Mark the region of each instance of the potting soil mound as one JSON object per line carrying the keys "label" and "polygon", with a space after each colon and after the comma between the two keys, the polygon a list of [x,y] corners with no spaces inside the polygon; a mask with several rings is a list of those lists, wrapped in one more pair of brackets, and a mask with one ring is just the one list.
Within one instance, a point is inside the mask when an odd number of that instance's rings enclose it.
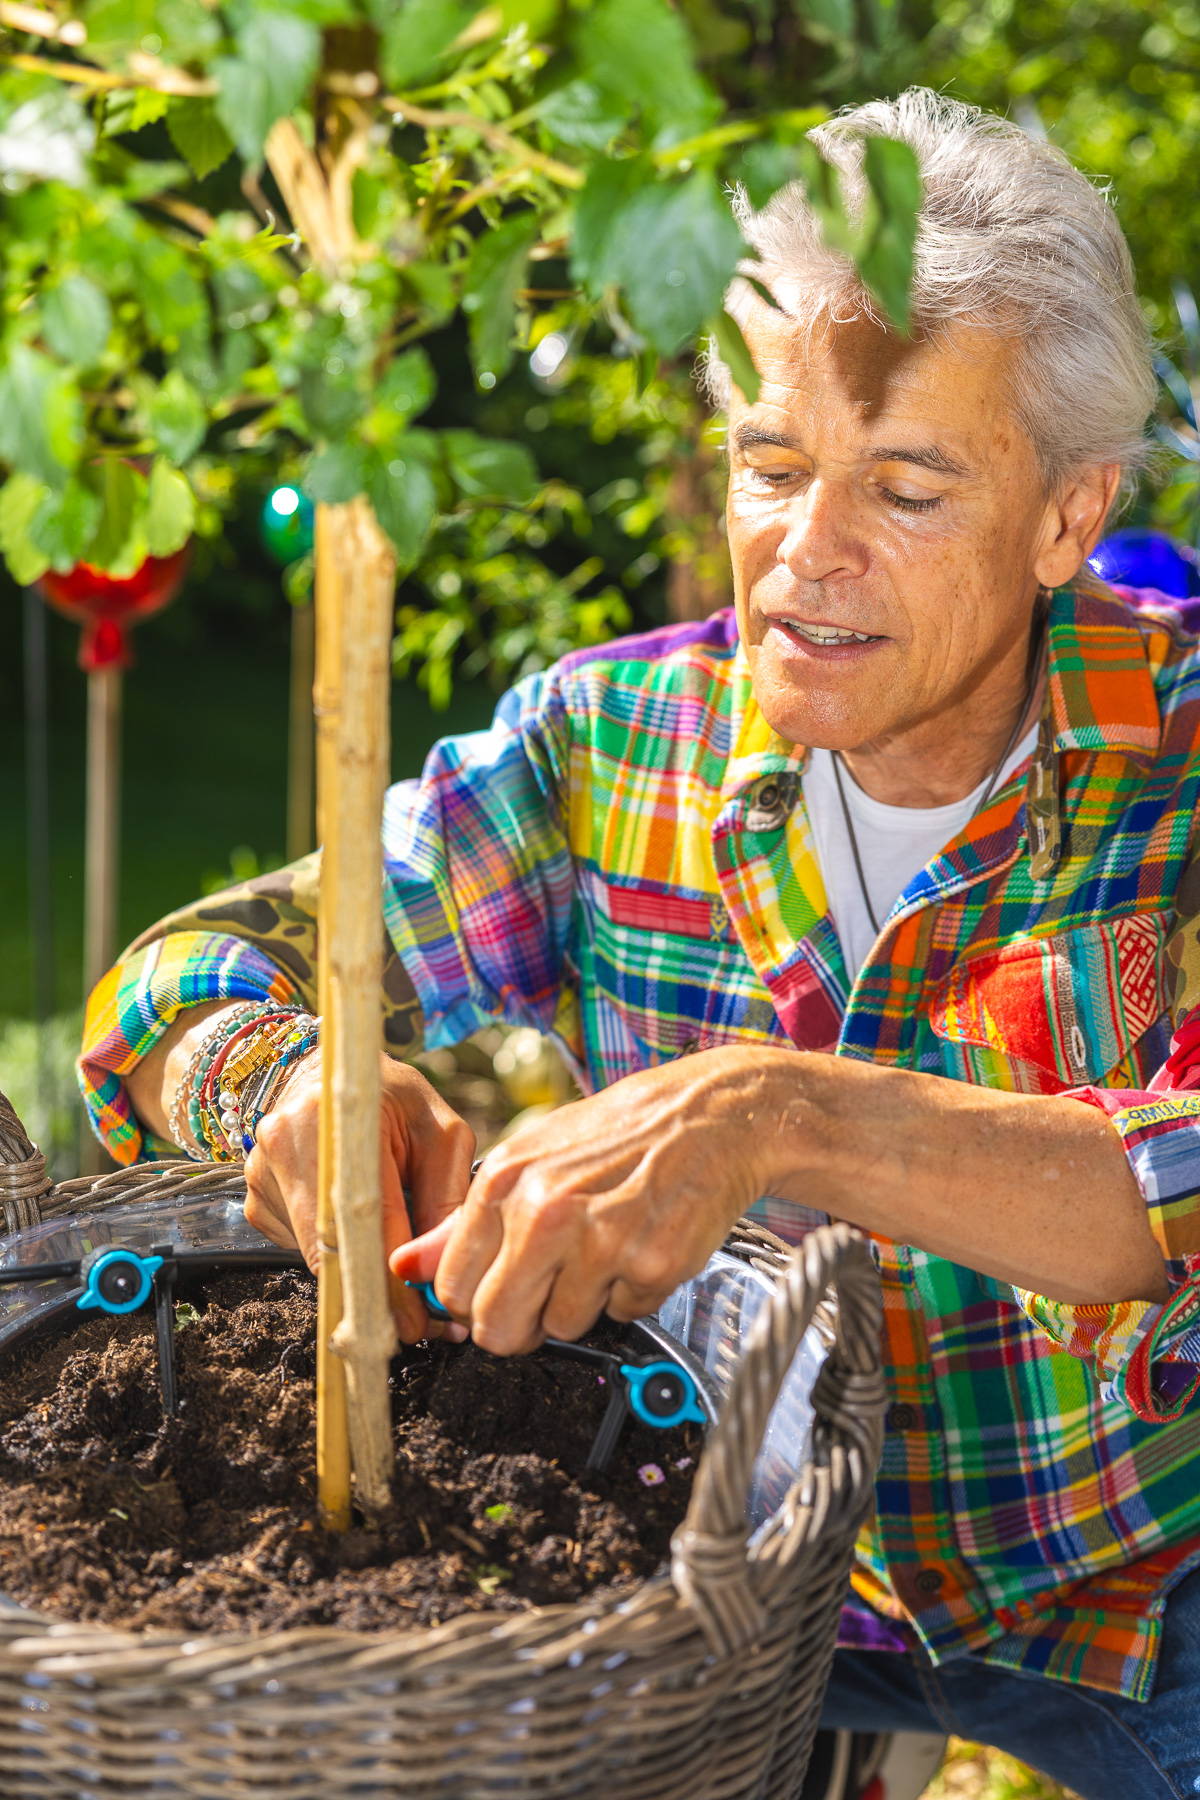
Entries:
{"label": "potting soil mound", "polygon": [[[598,1588],[626,1590],[656,1570],[667,1556],[670,1534],[685,1513],[703,1436],[695,1426],[656,1431],[630,1418],[604,1476],[584,1469],[609,1394],[594,1369],[547,1354],[498,1360],[468,1345],[425,1344],[401,1351],[391,1368],[396,1464],[392,1508],[376,1529],[331,1536],[315,1525],[315,1284],[301,1272],[238,1271],[190,1289],[176,1314],[180,1416],[164,1422],[159,1396],[152,1312],[69,1323],[26,1348],[0,1356],[0,1594],[66,1619],[199,1632],[323,1625],[365,1630],[437,1623],[469,1610],[514,1610],[576,1599]],[[607,1323],[597,1329],[614,1346],[625,1334]]]}

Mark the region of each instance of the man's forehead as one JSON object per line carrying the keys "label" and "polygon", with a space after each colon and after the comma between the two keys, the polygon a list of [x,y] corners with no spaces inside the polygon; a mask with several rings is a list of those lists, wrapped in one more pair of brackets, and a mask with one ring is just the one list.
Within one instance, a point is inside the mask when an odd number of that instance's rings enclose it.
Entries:
{"label": "man's forehead", "polygon": [[866,318],[841,323],[775,312],[759,304],[745,332],[763,382],[758,403],[736,407],[732,442],[747,445],[746,429],[783,436],[806,435],[816,426],[829,427],[836,412],[860,434],[871,454],[919,434],[921,440],[941,447],[944,473],[972,460],[971,448],[992,437],[1001,417],[1010,417],[1007,340],[978,328],[963,328],[950,333],[906,339]]}

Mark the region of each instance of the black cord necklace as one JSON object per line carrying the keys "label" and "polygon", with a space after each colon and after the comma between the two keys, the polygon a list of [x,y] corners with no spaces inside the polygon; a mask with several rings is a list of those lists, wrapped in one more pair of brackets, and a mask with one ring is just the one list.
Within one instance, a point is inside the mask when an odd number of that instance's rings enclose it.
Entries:
{"label": "black cord necklace", "polygon": [[[1041,665],[1046,609],[1040,604],[1030,647],[1029,670],[1023,703],[1004,748],[971,815],[972,819],[980,813],[989,801],[1000,775],[1017,744],[1031,705]],[[841,752],[831,752],[836,784],[861,894],[871,926],[877,939],[881,928],[871,902],[851,814],[843,786],[841,771]]]}

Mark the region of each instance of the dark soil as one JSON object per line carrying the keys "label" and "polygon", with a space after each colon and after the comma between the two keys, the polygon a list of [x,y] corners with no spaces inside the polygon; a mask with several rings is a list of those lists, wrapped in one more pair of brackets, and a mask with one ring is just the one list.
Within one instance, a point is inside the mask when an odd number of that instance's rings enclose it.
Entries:
{"label": "dark soil", "polygon": [[[658,1432],[630,1418],[605,1476],[583,1467],[608,1396],[595,1371],[544,1352],[520,1359],[494,1359],[470,1345],[420,1344],[395,1358],[391,1380],[397,1461],[392,1510],[375,1529],[328,1535],[315,1525],[315,1284],[303,1273],[238,1272],[215,1277],[185,1296],[197,1313],[176,1332],[181,1414],[162,1420],[151,1311],[70,1325],[7,1357],[0,1371],[0,1593],[63,1618],[198,1632],[321,1625],[370,1630],[441,1622],[464,1611],[515,1610],[631,1587],[660,1567],[688,1501],[702,1436],[694,1425]],[[593,1341],[621,1341],[617,1327],[602,1326]]]}

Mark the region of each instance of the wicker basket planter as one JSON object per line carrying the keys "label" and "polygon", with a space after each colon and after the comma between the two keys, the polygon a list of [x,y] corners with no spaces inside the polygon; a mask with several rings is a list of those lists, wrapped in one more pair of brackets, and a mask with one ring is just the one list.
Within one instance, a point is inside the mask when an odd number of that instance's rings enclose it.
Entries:
{"label": "wicker basket planter", "polygon": [[[735,1233],[729,1247],[778,1279],[756,1323],[698,1473],[688,1516],[673,1538],[671,1568],[620,1602],[598,1599],[511,1616],[471,1614],[432,1629],[366,1634],[328,1628],[190,1638],[61,1624],[0,1600],[0,1794],[9,1800],[83,1800],[142,1795],[161,1800],[384,1800],[794,1800],[803,1780],[845,1594],[854,1537],[871,1498],[885,1396],[878,1364],[878,1282],[867,1249],[846,1226],[816,1230],[794,1254],[756,1230]],[[777,1511],[750,1539],[744,1504],[769,1413],[806,1329],[821,1308],[834,1341],[815,1385],[812,1453]],[[20,1222],[97,1209],[99,1205],[230,1185],[227,1172],[142,1168],[37,1194],[23,1157]]]}

